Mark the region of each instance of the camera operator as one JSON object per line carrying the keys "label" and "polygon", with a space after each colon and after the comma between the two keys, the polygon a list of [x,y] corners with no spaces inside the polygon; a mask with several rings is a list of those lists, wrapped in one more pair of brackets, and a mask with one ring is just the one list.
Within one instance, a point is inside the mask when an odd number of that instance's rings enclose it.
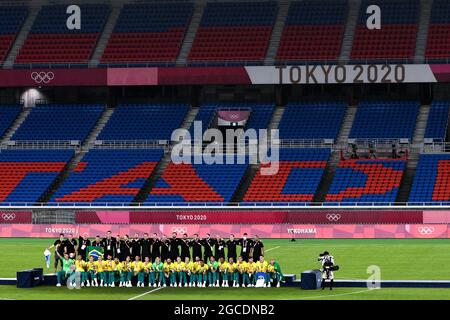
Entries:
{"label": "camera operator", "polygon": [[325,253],[319,255],[318,261],[320,261],[322,265],[322,269],[321,270],[322,274],[322,278],[321,287],[323,291],[325,289],[326,281],[329,280],[330,284],[330,290],[332,290],[334,279],[334,271],[338,270],[339,266],[335,266],[334,260],[334,256],[330,255],[328,251],[323,252]]}

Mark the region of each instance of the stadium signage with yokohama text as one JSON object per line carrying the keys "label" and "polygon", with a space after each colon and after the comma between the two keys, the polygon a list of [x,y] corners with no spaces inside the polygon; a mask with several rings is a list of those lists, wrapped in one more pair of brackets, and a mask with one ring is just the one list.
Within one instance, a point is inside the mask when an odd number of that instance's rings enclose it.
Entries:
{"label": "stadium signage with yokohama text", "polygon": [[289,66],[245,67],[251,80],[252,84],[348,84],[381,83],[431,83],[437,81],[429,65],[377,64],[367,65],[358,64],[354,65],[313,65]]}

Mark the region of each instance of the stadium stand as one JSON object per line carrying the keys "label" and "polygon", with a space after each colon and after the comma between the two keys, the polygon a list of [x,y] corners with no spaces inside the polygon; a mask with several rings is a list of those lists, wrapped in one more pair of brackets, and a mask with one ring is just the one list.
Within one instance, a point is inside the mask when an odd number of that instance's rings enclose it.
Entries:
{"label": "stadium stand", "polygon": [[[256,130],[263,129],[267,128],[273,111],[273,104],[253,103],[217,103],[215,104],[206,104],[202,105],[199,111],[196,116],[195,121],[202,121],[202,128],[203,132],[207,130],[214,119],[218,110],[250,110],[250,115],[246,124],[246,130],[251,128]],[[191,136],[193,133],[194,125],[192,125],[190,129]]]}
{"label": "stadium stand", "polygon": [[180,126],[189,107],[187,104],[121,104],[116,107],[114,112],[107,124],[99,135],[98,140],[154,140],[163,139],[170,140],[172,132]]}
{"label": "stadium stand", "polygon": [[81,29],[72,30],[68,29],[66,23],[68,15],[66,14],[67,5],[53,5],[43,6],[36,19],[29,34],[16,59],[16,64],[31,63],[87,63],[91,56],[108,16],[110,10],[109,6],[102,4],[81,4],[80,8],[83,15]]}
{"label": "stadium stand", "polygon": [[338,167],[326,198],[326,204],[332,204],[337,202],[354,203],[366,203],[368,202],[381,204],[395,202],[398,191],[406,164],[406,160],[379,159],[381,160],[370,159],[372,160],[342,160]]}
{"label": "stadium stand", "polygon": [[22,25],[25,20],[28,13],[28,8],[24,6],[2,6],[0,9],[0,62],[3,62],[6,58],[13,44]]}
{"label": "stadium stand", "polygon": [[8,129],[12,124],[21,111],[23,106],[21,105],[0,105],[0,138],[5,134]]}
{"label": "stadium stand", "polygon": [[340,129],[341,124],[345,115],[347,105],[343,102],[314,102],[312,103],[289,103],[286,107],[279,125],[280,139],[306,139],[304,140],[336,139]]}
{"label": "stadium stand", "polygon": [[105,105],[69,105],[46,104],[35,106],[24,122],[14,134],[11,140],[71,140],[84,141],[93,128],[105,108]]}
{"label": "stadium stand", "polygon": [[207,164],[203,161],[200,165],[195,163],[195,156],[192,156],[191,164],[176,164],[172,162],[169,163],[161,178],[157,180],[144,204],[151,205],[158,203],[162,204],[167,203],[175,203],[180,205],[188,203],[192,204],[199,203],[207,203],[211,204],[218,203],[225,203],[229,202],[241,181],[248,166],[248,158],[246,158],[243,164],[237,163],[237,156],[234,157],[234,164],[229,164],[224,162],[224,164]]}
{"label": "stadium stand", "polygon": [[420,157],[409,198],[409,203],[425,203],[428,205],[438,202],[443,202],[450,205],[450,154],[421,154]]}
{"label": "stadium stand", "polygon": [[283,30],[276,58],[278,61],[289,62],[298,62],[305,61],[312,62],[316,60],[321,61],[325,60],[330,61],[336,61],[340,53],[347,15],[348,7],[347,1],[326,0],[322,1],[307,0],[299,2],[292,2],[290,6],[288,15],[285,26]]}
{"label": "stadium stand", "polygon": [[447,132],[449,114],[450,106],[450,102],[446,101],[435,101],[431,104],[424,138],[426,139],[430,139],[434,141],[445,141]]}
{"label": "stadium stand", "polygon": [[[269,203],[275,203],[279,205],[290,205],[310,203],[312,201],[320,182],[328,159],[330,155],[330,149],[322,148],[324,149],[281,149],[280,154],[279,171],[273,175],[264,175],[261,167],[258,171],[252,181],[242,201],[248,204]],[[267,165],[262,166],[267,168]]]}
{"label": "stadium stand", "polygon": [[411,140],[413,135],[419,108],[419,102],[413,101],[366,101],[360,103],[350,133],[349,138],[354,139],[399,139],[403,138]]}
{"label": "stadium stand", "polygon": [[425,57],[432,62],[446,61],[450,56],[450,3],[446,0],[434,0],[430,20]]}
{"label": "stadium stand", "polygon": [[62,171],[73,154],[73,150],[1,150],[0,155],[0,202],[5,204],[11,202],[33,204],[44,194],[61,171]]}
{"label": "stadium stand", "polygon": [[130,66],[130,62],[175,62],[191,18],[193,11],[193,4],[188,2],[180,3],[166,3],[150,4],[146,3],[138,4],[128,4],[124,6],[118,20],[101,60],[102,63],[126,63]]}
{"label": "stadium stand", "polygon": [[50,203],[76,203],[81,205],[85,203],[131,203],[153,171],[163,154],[163,149],[92,149],[87,153],[53,196]]}
{"label": "stadium stand", "polygon": [[188,60],[192,62],[199,61],[209,61],[262,62],[265,57],[276,16],[277,8],[276,2],[269,1],[267,2],[226,2],[208,3],[205,9],[200,26],[195,37],[193,45],[190,52]]}
{"label": "stadium stand", "polygon": [[[364,0],[361,5],[359,17],[359,23],[356,28],[350,57],[354,62],[365,61],[388,60],[394,62],[412,60],[415,54],[416,40],[418,28],[417,24],[419,17],[419,0],[400,0],[396,1],[386,0],[379,0],[375,1],[369,0]],[[368,29],[366,25],[368,14],[367,16],[366,10],[369,5],[378,5],[381,10],[381,29]]]}

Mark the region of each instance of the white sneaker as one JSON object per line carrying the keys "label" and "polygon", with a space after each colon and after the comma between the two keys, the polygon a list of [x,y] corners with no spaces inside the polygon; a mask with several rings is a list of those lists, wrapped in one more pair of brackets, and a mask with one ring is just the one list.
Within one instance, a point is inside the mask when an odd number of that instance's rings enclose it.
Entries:
{"label": "white sneaker", "polygon": [[241,286],[238,284],[236,284],[236,288],[239,288]]}
{"label": "white sneaker", "polygon": [[166,283],[165,285],[164,283],[163,287],[167,287]]}
{"label": "white sneaker", "polygon": [[90,287],[90,282],[88,281],[86,281],[86,287]]}
{"label": "white sneaker", "polygon": [[84,287],[84,282],[82,282],[81,285],[81,287]]}
{"label": "white sneaker", "polygon": [[115,287],[115,283],[113,282],[111,285],[111,287]]}
{"label": "white sneaker", "polygon": [[182,287],[181,281],[178,286],[178,287]]}
{"label": "white sneaker", "polygon": [[265,282],[263,287],[266,288],[267,286]]}
{"label": "white sneaker", "polygon": [[268,287],[269,287],[270,289],[271,285],[269,282],[267,286]]}
{"label": "white sneaker", "polygon": [[123,283],[121,281],[119,284],[119,287],[123,287]]}
{"label": "white sneaker", "polygon": [[244,284],[242,284],[242,287],[245,288],[247,286]]}
{"label": "white sneaker", "polygon": [[192,283],[189,283],[189,287],[192,287]]}
{"label": "white sneaker", "polygon": [[206,287],[206,282],[204,282],[202,287]]}
{"label": "white sneaker", "polygon": [[219,281],[217,281],[216,286],[219,287]]}
{"label": "white sneaker", "polygon": [[196,287],[196,283],[195,282],[191,285],[194,287]]}
{"label": "white sneaker", "polygon": [[61,287],[61,284],[59,283],[57,283],[56,287]]}
{"label": "white sneaker", "polygon": [[153,287],[157,287],[156,282],[155,284],[154,282]]}
{"label": "white sneaker", "polygon": [[187,283],[186,284],[185,282],[184,287],[187,287]]}
{"label": "white sneaker", "polygon": [[280,286],[280,282],[278,282],[276,286],[278,289]]}
{"label": "white sneaker", "polygon": [[162,284],[158,283],[158,287],[161,287],[161,285]]}

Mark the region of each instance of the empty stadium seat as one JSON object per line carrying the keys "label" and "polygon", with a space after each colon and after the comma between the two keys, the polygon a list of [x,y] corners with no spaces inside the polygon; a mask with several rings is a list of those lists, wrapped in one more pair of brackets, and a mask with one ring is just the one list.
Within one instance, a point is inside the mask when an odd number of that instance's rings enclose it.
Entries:
{"label": "empty stadium seat", "polygon": [[0,105],[0,138],[3,136],[12,124],[16,118],[20,113],[22,109],[22,105]]}
{"label": "empty stadium seat", "polygon": [[193,9],[193,4],[188,2],[183,3],[131,4],[126,4],[123,8],[119,17],[113,33],[110,38],[101,60],[104,63],[145,62],[174,62],[177,57],[192,15]]}
{"label": "empty stadium seat", "polygon": [[265,57],[277,11],[276,3],[272,1],[266,2],[220,2],[208,3],[206,7],[198,30],[195,37],[189,56],[189,61],[217,61],[221,62],[232,61],[263,61]]}
{"label": "empty stadium seat", "polygon": [[360,102],[349,137],[353,139],[401,139],[403,138],[411,140],[413,135],[419,108],[419,102],[413,101],[366,101]]}
{"label": "empty stadium seat", "polygon": [[428,119],[424,137],[427,139],[430,139],[434,141],[441,142],[445,141],[447,131],[450,105],[450,101],[434,101],[430,107]]}
{"label": "empty stadium seat", "polygon": [[24,122],[14,134],[11,140],[74,140],[81,141],[85,140],[89,133],[93,128],[105,108],[103,105],[67,105],[48,104],[44,105],[37,105],[33,109]]}
{"label": "empty stadium seat", "polygon": [[347,15],[348,7],[347,1],[326,0],[322,1],[307,0],[305,1],[291,2],[285,26],[282,33],[276,59],[279,61],[324,61],[322,60],[334,61],[338,59],[341,49]]}
{"label": "empty stadium seat", "polygon": [[28,8],[24,6],[1,6],[0,9],[0,62],[3,62],[6,58],[10,50],[12,45],[15,40],[20,28],[25,20],[28,13]]}
{"label": "empty stadium seat", "polygon": [[98,140],[157,140],[161,139],[170,140],[173,130],[179,128],[189,108],[188,104],[121,104],[116,107],[113,114],[105,127],[99,135]]}
{"label": "empty stadium seat", "polygon": [[108,5],[102,4],[81,4],[80,7],[82,14],[81,25],[81,29],[70,30],[66,24],[69,15],[66,13],[67,5],[53,5],[43,6],[38,15],[25,42],[16,58],[16,64],[27,63],[87,63],[90,59],[98,39],[106,22],[110,9]]}
{"label": "empty stadium seat", "polygon": [[[256,204],[272,203],[282,205],[306,204],[312,202],[314,196],[319,185],[330,154],[330,149],[322,148],[324,149],[281,149],[279,155],[278,171],[274,174],[264,174],[263,169],[259,169],[252,181],[243,199],[244,204]],[[269,165],[262,165],[266,170]],[[269,166],[274,166],[274,163]]]}
{"label": "empty stadium seat", "polygon": [[51,203],[73,203],[77,204],[90,203],[115,203],[119,204],[127,203],[131,203],[153,171],[163,154],[163,149],[93,149],[86,154],[76,168],[72,170],[69,176],[64,182],[51,199]]}
{"label": "empty stadium seat", "polygon": [[[374,1],[370,0],[364,0],[361,5],[359,17],[359,22],[356,27],[350,59],[356,62],[361,61],[375,61],[379,60],[386,61],[401,61],[405,62],[414,58],[418,27],[417,25],[419,17],[419,0],[378,0]],[[366,25],[369,16],[366,12],[368,5],[378,5],[381,10],[381,29],[368,29]]]}
{"label": "empty stadium seat", "polygon": [[0,203],[12,203],[33,205],[45,193],[73,155],[73,150],[16,150],[0,150]]}
{"label": "empty stadium seat", "polygon": [[405,160],[401,160],[381,159],[377,160],[372,159],[370,160],[342,160],[337,169],[328,193],[326,197],[326,204],[340,203],[374,203],[383,204],[395,202],[398,191],[406,164]]}
{"label": "empty stadium seat", "polygon": [[446,61],[446,59],[450,58],[450,3],[446,0],[435,0],[433,4],[428,32],[425,56],[430,62],[434,62]]}
{"label": "empty stadium seat", "polygon": [[291,103],[287,105],[284,112],[279,125],[280,139],[306,139],[304,140],[336,139],[340,129],[341,123],[345,115],[346,108],[346,104],[342,102],[318,102],[316,103]]}

